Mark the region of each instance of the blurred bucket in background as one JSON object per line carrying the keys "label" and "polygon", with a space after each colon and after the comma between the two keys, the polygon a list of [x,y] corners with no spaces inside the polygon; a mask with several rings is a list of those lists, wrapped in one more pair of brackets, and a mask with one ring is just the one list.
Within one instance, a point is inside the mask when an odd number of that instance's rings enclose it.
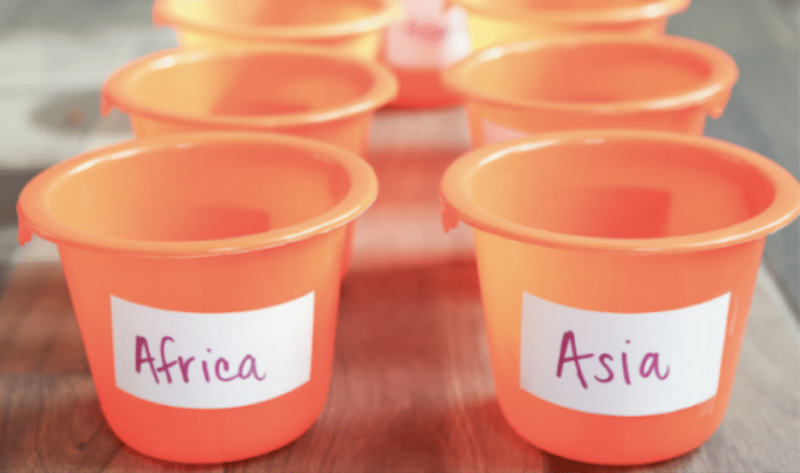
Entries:
{"label": "blurred bucket in background", "polygon": [[629,128],[652,129],[702,135],[707,115],[716,118],[722,115],[738,75],[736,64],[723,50],[691,39],[670,36],[642,37],[627,35],[604,35],[588,37],[565,37],[505,45],[478,52],[445,70],[443,78],[446,85],[464,96],[473,148],[534,133],[583,128]]}
{"label": "blurred bucket in background", "polygon": [[258,48],[286,43],[323,47],[366,59],[376,59],[381,48],[383,29],[392,22],[400,18],[402,9],[397,0],[231,0],[156,0],[153,7],[153,19],[155,24],[173,27],[177,32],[181,47],[210,49],[229,48]]}
{"label": "blurred bucket in background", "polygon": [[668,17],[688,8],[690,0],[451,0],[453,4],[461,5],[467,11],[470,36],[474,48],[478,50],[497,45],[561,35],[604,33],[626,33],[652,35],[664,33]]}
{"label": "blurred bucket in background", "polygon": [[296,439],[312,425],[324,406],[329,387],[345,239],[345,226],[368,208],[376,197],[377,183],[372,169],[354,154],[326,144],[289,136],[248,133],[208,133],[137,140],[94,151],[55,165],[34,178],[23,190],[18,205],[21,244],[36,234],[57,244],[102,411],[114,432],[132,448],[159,459],[195,463],[218,463],[243,459],[272,451]]}
{"label": "blurred bucket in background", "polygon": [[[276,132],[306,137],[332,144],[355,153],[366,159],[370,128],[375,110],[389,102],[397,92],[397,81],[389,70],[375,62],[320,50],[294,46],[283,46],[271,51],[225,50],[176,50],[159,52],[139,58],[111,74],[104,83],[102,90],[102,113],[107,115],[113,107],[129,114],[135,135],[139,138],[169,134],[216,130]],[[348,243],[343,265],[345,271],[350,265],[354,225],[348,225]]]}
{"label": "blurred bucket in background", "polygon": [[671,133],[630,130],[582,130],[538,135],[481,148],[458,159],[446,170],[441,184],[445,229],[453,228],[460,219],[472,227],[497,400],[507,420],[522,437],[545,451],[574,460],[604,464],[641,464],[669,459],[698,447],[712,435],[722,421],[729,402],[744,332],[766,235],[790,223],[800,211],[800,185],[787,171],[768,159],[742,147],[709,138]]}
{"label": "blurred bucket in background", "polygon": [[442,86],[440,75],[441,69],[468,56],[471,51],[465,11],[460,7],[446,6],[446,0],[404,0],[404,18],[388,26],[383,57],[393,70],[399,81],[398,97],[391,104],[403,108],[418,108],[441,107],[458,105],[461,101],[461,97]]}
{"label": "blurred bucket in background", "polygon": [[386,67],[370,61],[310,48],[283,45],[268,51],[226,50],[174,50],[157,52],[137,59],[115,71],[107,78],[102,87],[102,113],[107,115],[114,107],[129,115],[137,138],[169,134],[214,130],[227,130],[277,132],[302,136],[330,143],[366,157],[370,126],[375,110],[389,102],[397,92],[397,81]]}

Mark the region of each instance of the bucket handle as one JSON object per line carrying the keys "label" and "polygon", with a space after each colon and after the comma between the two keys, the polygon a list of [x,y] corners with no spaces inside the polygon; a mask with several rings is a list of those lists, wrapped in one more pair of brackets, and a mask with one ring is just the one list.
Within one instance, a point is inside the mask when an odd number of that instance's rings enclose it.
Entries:
{"label": "bucket handle", "polygon": [[115,107],[116,105],[112,99],[104,92],[101,92],[100,105],[100,113],[103,118],[107,117]]}
{"label": "bucket handle", "polygon": [[18,242],[20,246],[24,246],[33,239],[33,232],[29,225],[28,221],[21,210],[19,202],[17,204],[18,228]]}
{"label": "bucket handle", "polygon": [[163,6],[162,7],[163,0],[155,0],[152,7],[152,22],[154,26],[165,26],[166,22],[162,12]]}
{"label": "bucket handle", "polygon": [[716,119],[720,118],[723,114],[732,94],[732,87],[726,87],[726,88],[716,93],[713,98],[709,100],[707,113],[711,118]]}
{"label": "bucket handle", "polygon": [[441,215],[443,228],[445,233],[447,233],[457,227],[460,220],[458,213],[444,198],[440,196],[439,198]]}

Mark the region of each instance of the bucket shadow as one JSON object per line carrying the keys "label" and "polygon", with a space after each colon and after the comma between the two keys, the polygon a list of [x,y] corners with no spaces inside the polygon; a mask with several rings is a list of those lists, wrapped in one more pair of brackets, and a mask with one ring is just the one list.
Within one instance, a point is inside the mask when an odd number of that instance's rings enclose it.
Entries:
{"label": "bucket shadow", "polygon": [[[480,432],[481,438],[476,444],[482,448],[481,456],[485,459],[481,466],[487,471],[543,471],[555,473],[611,473],[641,471],[645,469],[659,471],[685,471],[698,451],[691,452],[676,459],[645,465],[635,465],[623,466],[591,464],[572,460],[549,453],[530,444],[517,434],[506,420],[497,402],[493,399],[485,402],[474,404],[465,409],[466,416],[473,425],[476,432]],[[474,469],[474,464],[464,469]]]}
{"label": "bucket shadow", "polygon": [[568,459],[544,452],[547,463],[547,471],[558,473],[606,473],[629,472],[646,470],[661,471],[684,471],[688,468],[692,457],[696,455],[696,451],[692,451],[676,459],[643,465],[616,466],[610,465],[597,465],[580,462]]}
{"label": "bucket shadow", "polygon": [[472,448],[474,428],[464,436],[462,424],[472,424],[471,415],[463,406],[492,397],[492,386],[474,261],[456,261],[452,263],[355,272],[348,274],[343,284],[331,386],[326,407],[312,429],[290,446],[260,458],[252,466],[268,471],[285,464],[298,471],[305,471],[303,458],[325,457],[325,469],[341,471],[453,471],[466,457],[460,453]]}
{"label": "bucket shadow", "polygon": [[368,161],[377,175],[380,186],[380,192],[375,205],[382,206],[395,206],[402,207],[438,203],[438,189],[440,180],[446,168],[454,161],[463,154],[465,150],[456,148],[434,149],[407,149],[402,148],[394,150],[383,150],[371,151],[368,157]]}
{"label": "bucket shadow", "polygon": [[128,116],[114,109],[108,117],[103,118],[100,114],[100,91],[95,89],[88,90],[63,91],[48,98],[32,112],[31,119],[35,125],[50,131],[63,134],[84,134],[98,131],[102,120],[102,131],[109,133],[130,133],[131,127]]}
{"label": "bucket shadow", "polygon": [[200,473],[217,473],[227,471],[222,464],[193,464],[179,463],[162,460],[147,456],[137,451],[125,444],[121,444],[121,446],[114,458],[110,461],[106,467],[107,471],[148,471]]}
{"label": "bucket shadow", "polygon": [[447,362],[453,349],[447,347],[450,339],[456,335],[463,336],[459,343],[480,345],[485,350],[485,338],[476,267],[473,260],[457,260],[447,263],[359,271],[350,273],[343,279],[336,344],[338,357],[345,364],[355,363],[352,369],[367,370],[387,368],[382,363],[390,363],[404,370],[417,368],[416,363],[421,363],[428,368],[439,369]]}

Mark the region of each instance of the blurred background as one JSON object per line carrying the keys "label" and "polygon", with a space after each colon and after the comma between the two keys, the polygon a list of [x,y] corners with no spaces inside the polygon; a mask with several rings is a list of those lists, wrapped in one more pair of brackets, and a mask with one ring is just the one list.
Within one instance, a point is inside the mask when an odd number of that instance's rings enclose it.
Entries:
{"label": "blurred background", "polygon": [[[176,38],[170,29],[151,27],[151,0],[0,0],[0,183],[0,282],[0,296],[9,276],[9,262],[17,250],[15,201],[22,186],[43,168],[84,151],[133,137],[126,117],[115,110],[107,118],[99,115],[99,91],[103,79],[122,64],[149,52],[176,46]],[[707,123],[706,134],[742,145],[777,161],[800,178],[800,76],[798,38],[800,0],[693,0],[688,11],[670,18],[667,33],[694,38],[720,47],[735,59],[741,71],[724,117]],[[797,318],[800,310],[800,227],[796,221],[792,226],[768,238],[765,262]]]}

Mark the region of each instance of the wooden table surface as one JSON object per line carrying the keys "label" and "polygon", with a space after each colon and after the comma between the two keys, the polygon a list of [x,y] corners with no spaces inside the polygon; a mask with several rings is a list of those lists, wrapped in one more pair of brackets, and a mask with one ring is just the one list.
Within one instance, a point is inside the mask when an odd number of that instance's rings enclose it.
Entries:
{"label": "wooden table surface", "polygon": [[[359,222],[353,268],[343,281],[332,383],[326,408],[311,430],[289,446],[265,456],[225,465],[187,466],[152,460],[128,448],[111,432],[100,411],[62,271],[53,245],[38,239],[22,250],[15,246],[13,224],[0,227],[0,472],[155,472],[168,471],[222,472],[327,471],[333,472],[692,471],[800,471],[800,335],[787,272],[766,263],[759,276],[730,408],[721,427],[707,443],[683,457],[659,464],[627,468],[610,468],[573,462],[546,453],[522,441],[505,422],[495,401],[470,232],[463,224],[448,235],[441,230],[436,186],[445,167],[468,148],[464,111],[457,109],[417,112],[381,110],[376,117],[369,156],[382,186],[378,200]],[[6,116],[0,122],[0,176],[5,176],[3,195],[46,165],[79,152],[131,136],[125,120],[117,114],[101,121],[94,110],[98,80],[123,62],[151,50],[169,46],[172,36],[126,20],[147,11],[142,2],[69,0],[95,8],[78,17],[64,9],[65,0],[0,0],[0,108],[25,114],[25,118]],[[768,123],[745,105],[763,89],[753,86],[739,91],[730,122],[709,123],[710,132],[778,150],[792,140],[772,129],[762,135],[746,134],[748,122],[764,130]],[[693,12],[726,11],[731,1],[695,0],[690,11],[669,24],[676,30],[691,29]],[[60,82],[60,88],[44,85],[44,77],[24,77],[4,67],[11,60]],[[787,247],[776,246],[774,258],[797,262],[796,236],[789,232]],[[746,31],[744,17],[762,10],[752,1],[736,1],[740,22],[730,28]],[[13,28],[39,14],[38,24],[67,25],[51,33]],[[110,29],[96,26],[110,18],[127,26]],[[769,4],[796,12],[796,2],[775,1]],[[47,14],[32,12],[30,5],[55,9]],[[79,64],[56,66],[68,55]],[[71,121],[67,115],[74,110],[86,114]],[[729,12],[719,21],[730,20],[737,14]],[[783,106],[780,99],[770,99],[775,107]],[[30,38],[49,38],[47,45]],[[716,22],[708,28],[724,29]]]}

